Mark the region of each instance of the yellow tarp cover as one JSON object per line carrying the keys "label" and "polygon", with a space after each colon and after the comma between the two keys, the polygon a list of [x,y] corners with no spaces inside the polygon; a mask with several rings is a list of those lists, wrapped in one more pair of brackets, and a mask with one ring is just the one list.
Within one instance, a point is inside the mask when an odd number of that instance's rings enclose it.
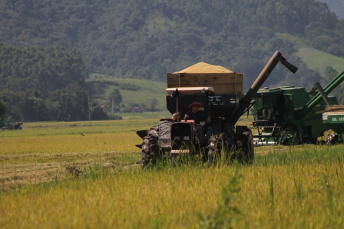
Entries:
{"label": "yellow tarp cover", "polygon": [[185,69],[174,73],[234,73],[234,72],[221,66],[213,65],[202,62],[200,62],[198,63],[193,65]]}

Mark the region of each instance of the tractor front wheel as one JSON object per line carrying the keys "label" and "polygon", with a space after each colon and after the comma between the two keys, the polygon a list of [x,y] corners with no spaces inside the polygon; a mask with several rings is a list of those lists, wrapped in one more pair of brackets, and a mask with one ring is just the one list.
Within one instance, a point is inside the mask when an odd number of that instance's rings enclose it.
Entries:
{"label": "tractor front wheel", "polygon": [[141,145],[142,153],[142,165],[145,166],[149,164],[150,163],[155,164],[157,159],[158,153],[158,129],[156,128],[151,128],[148,135],[143,138],[142,147]]}

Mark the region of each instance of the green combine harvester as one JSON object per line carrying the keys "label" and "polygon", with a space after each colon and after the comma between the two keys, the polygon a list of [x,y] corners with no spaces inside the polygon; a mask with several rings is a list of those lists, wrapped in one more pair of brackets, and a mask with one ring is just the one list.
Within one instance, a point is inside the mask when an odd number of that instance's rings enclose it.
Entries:
{"label": "green combine harvester", "polygon": [[259,90],[254,97],[253,114],[254,118],[253,129],[257,129],[258,133],[253,135],[253,140],[255,145],[271,145],[275,144],[292,145],[296,144],[309,143],[313,144],[317,143],[318,137],[324,136],[324,132],[328,130],[334,131],[334,133],[329,134],[325,144],[333,144],[337,142],[343,142],[342,134],[344,131],[344,106],[338,104],[337,97],[327,95],[336,88],[344,79],[344,71],[336,77],[323,89],[319,83],[315,84],[311,91],[307,92],[304,87],[285,86],[274,88],[264,88]]}
{"label": "green combine harvester", "polygon": [[19,122],[10,122],[10,121],[12,117],[13,116],[11,116],[6,119],[4,119],[0,118],[0,130],[11,130],[22,129],[22,127],[24,119],[23,119]]}

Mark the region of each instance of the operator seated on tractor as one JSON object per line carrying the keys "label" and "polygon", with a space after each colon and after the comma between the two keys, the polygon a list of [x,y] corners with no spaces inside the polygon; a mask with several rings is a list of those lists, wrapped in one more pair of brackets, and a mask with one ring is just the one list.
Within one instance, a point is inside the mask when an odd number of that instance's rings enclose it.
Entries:
{"label": "operator seated on tractor", "polygon": [[185,119],[189,119],[194,120],[196,124],[200,124],[201,121],[205,121],[209,124],[211,122],[211,118],[206,114],[202,113],[204,112],[199,111],[199,109],[201,105],[201,103],[197,102],[193,102],[193,103],[189,105],[189,107],[191,110],[185,114]]}

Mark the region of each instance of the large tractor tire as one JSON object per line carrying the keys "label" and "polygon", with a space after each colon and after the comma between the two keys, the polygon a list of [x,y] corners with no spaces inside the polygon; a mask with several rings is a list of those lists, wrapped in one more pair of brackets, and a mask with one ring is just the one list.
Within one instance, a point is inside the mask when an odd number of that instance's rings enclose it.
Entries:
{"label": "large tractor tire", "polygon": [[159,152],[158,145],[158,134],[157,129],[153,128],[154,129],[151,129],[148,135],[143,138],[142,147],[141,146],[142,152],[142,165],[145,166],[146,166],[151,163],[152,164],[154,165],[156,162],[158,155],[158,150]]}

